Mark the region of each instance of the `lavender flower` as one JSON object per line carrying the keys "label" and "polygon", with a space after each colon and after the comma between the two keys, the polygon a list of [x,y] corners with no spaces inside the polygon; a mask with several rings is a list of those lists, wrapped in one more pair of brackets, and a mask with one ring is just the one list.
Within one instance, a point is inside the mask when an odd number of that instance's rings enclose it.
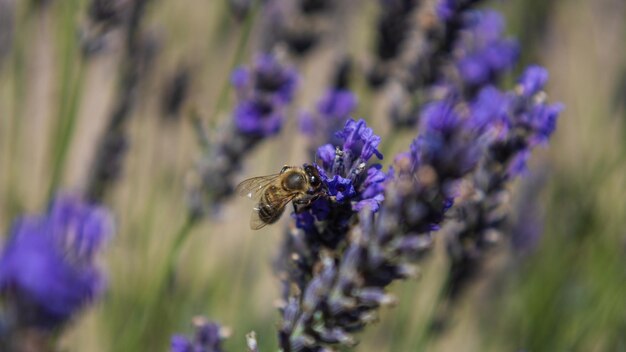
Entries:
{"label": "lavender flower", "polygon": [[106,286],[102,272],[95,263],[95,256],[112,235],[112,224],[107,211],[103,208],[82,202],[79,198],[68,196],[58,196],[52,203],[47,213],[43,215],[23,217],[14,223],[10,236],[3,250],[0,260],[0,292],[5,299],[9,314],[5,317],[14,329],[31,328],[54,329],[65,323],[81,309],[99,297],[103,292]]}
{"label": "lavender flower", "polygon": [[309,207],[301,210],[294,215],[296,225],[287,232],[282,249],[283,254],[278,257],[277,270],[283,279],[283,300],[288,300],[293,284],[303,289],[313,274],[314,268],[319,263],[321,251],[334,251],[345,243],[348,230],[356,219],[358,210],[368,206],[376,210],[383,199],[383,185],[387,176],[378,164],[368,164],[373,155],[382,160],[382,155],[377,149],[380,139],[362,120],[356,121],[350,119],[336,135],[340,142],[337,146],[326,144],[318,149],[318,159],[321,165],[316,165],[328,193],[316,201]]}
{"label": "lavender flower", "polygon": [[238,101],[233,113],[233,123],[224,130],[214,142],[210,144],[198,166],[199,179],[190,192],[192,217],[199,217],[233,192],[234,186],[231,179],[233,174],[241,165],[243,157],[264,140],[277,134],[280,130],[284,121],[284,110],[293,98],[297,84],[298,77],[294,69],[285,65],[275,56],[268,54],[262,54],[257,57],[253,67],[236,69],[232,74],[231,81],[237,93]]}
{"label": "lavender flower", "polygon": [[[343,129],[336,133],[336,137],[342,141],[341,147],[327,144],[318,149],[318,157],[321,164],[318,168],[321,177],[328,190],[328,198],[321,199],[315,203],[308,214],[313,215],[318,222],[330,219],[337,221],[334,211],[339,209],[358,210],[367,205],[371,206],[375,211],[382,200],[382,190],[379,186],[383,183],[386,177],[379,164],[367,165],[368,161],[374,156],[381,160],[383,156],[377,149],[380,142],[380,137],[374,134],[371,128],[367,127],[364,120],[348,120]],[[326,227],[323,237],[336,237],[330,233],[337,229],[331,227]],[[350,220],[346,218],[339,221],[340,224]],[[301,213],[297,216],[301,218],[308,213]],[[343,229],[336,233],[346,233]]]}
{"label": "lavender flower", "polygon": [[465,24],[464,19],[467,13],[480,4],[483,0],[441,0],[437,5],[437,14],[438,24],[424,28],[426,41],[424,49],[415,61],[411,69],[413,81],[409,82],[409,90],[413,90],[421,87],[427,87],[438,81],[442,74],[442,70],[450,61],[450,56],[462,30]]}
{"label": "lavender flower", "polygon": [[510,39],[503,39],[504,19],[497,11],[473,11],[465,15],[463,29],[460,33],[454,49],[456,66],[463,85],[469,90],[491,83],[495,83],[502,73],[512,68],[517,61],[519,52],[517,43]]}
{"label": "lavender flower", "polygon": [[[362,207],[357,226],[344,226],[342,235],[345,240],[341,248],[328,248],[316,251],[309,236],[318,226],[304,232],[304,238],[292,238],[290,245],[282,249],[293,259],[287,276],[298,289],[290,291],[282,309],[283,321],[279,333],[279,344],[284,351],[325,351],[328,345],[352,346],[355,342],[351,333],[362,329],[375,318],[376,308],[394,303],[394,298],[385,292],[385,287],[395,280],[412,276],[416,269],[409,264],[420,257],[430,246],[432,240],[430,232],[437,228],[455,195],[457,183],[475,167],[490,138],[491,128],[494,120],[477,119],[457,96],[451,95],[443,101],[432,104],[425,109],[421,134],[414,142],[410,151],[399,155],[396,159],[393,177],[381,184],[385,200],[380,209],[374,204],[369,203]],[[339,134],[344,137],[344,145],[335,158],[322,157],[324,169],[333,171],[344,169],[343,156],[347,154],[362,157],[370,157],[375,154],[378,141],[370,132],[361,131],[354,121]],[[318,256],[312,271],[303,273],[311,256]],[[334,214],[326,217],[328,222],[342,214]]]}
{"label": "lavender flower", "polygon": [[[437,7],[437,22],[433,23],[427,22],[421,26],[424,44],[417,55],[405,69],[408,73],[398,78],[405,90],[399,94],[399,98],[392,104],[390,114],[395,128],[415,125],[422,103],[435,99],[441,85],[448,89],[451,84],[469,100],[484,85],[496,82],[501,75],[512,68],[517,61],[518,55],[518,47],[515,41],[503,38],[504,22],[499,13],[494,11],[480,11],[472,9],[482,1],[478,0],[442,0]],[[414,99],[417,90],[423,90],[420,101]]]}
{"label": "lavender flower", "polygon": [[[146,77],[147,67],[154,56],[155,48],[154,38],[145,35],[142,29],[142,23],[147,7],[151,0],[138,0],[130,4],[118,2],[115,3],[128,11],[129,18],[125,27],[125,44],[123,62],[119,76],[119,89],[116,93],[116,98],[109,116],[107,127],[100,139],[91,165],[85,193],[88,199],[95,201],[101,201],[109,190],[120,177],[123,167],[123,161],[129,146],[129,140],[126,127],[133,114],[137,99],[140,82]],[[102,0],[94,0],[94,4],[99,4]]]}
{"label": "lavender flower", "polygon": [[455,299],[479,269],[488,248],[502,237],[507,226],[509,213],[506,207],[509,197],[508,184],[525,170],[527,158],[534,147],[545,144],[555,130],[557,118],[563,107],[559,104],[548,104],[545,100],[545,94],[542,90],[547,80],[547,70],[537,66],[530,66],[523,74],[515,91],[502,93],[494,88],[485,88],[479,95],[478,100],[485,96],[492,100],[492,104],[475,104],[482,114],[504,117],[506,124],[504,131],[490,146],[486,157],[474,175],[471,190],[466,190],[467,198],[455,211],[457,223],[448,233],[448,250],[452,263],[448,281],[448,293],[451,299]]}
{"label": "lavender flower", "polygon": [[197,317],[192,320],[196,330],[193,338],[191,339],[181,335],[174,335],[171,340],[170,352],[222,352],[221,344],[228,334],[226,330],[217,323],[209,321],[202,317]]}

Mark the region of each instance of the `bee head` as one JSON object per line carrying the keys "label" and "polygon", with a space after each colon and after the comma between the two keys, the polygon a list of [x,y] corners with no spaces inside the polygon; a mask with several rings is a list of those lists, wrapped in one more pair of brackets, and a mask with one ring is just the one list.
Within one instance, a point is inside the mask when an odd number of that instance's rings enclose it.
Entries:
{"label": "bee head", "polygon": [[322,181],[318,171],[316,167],[312,165],[308,164],[304,164],[304,170],[307,176],[308,181],[312,188],[316,190],[322,185]]}

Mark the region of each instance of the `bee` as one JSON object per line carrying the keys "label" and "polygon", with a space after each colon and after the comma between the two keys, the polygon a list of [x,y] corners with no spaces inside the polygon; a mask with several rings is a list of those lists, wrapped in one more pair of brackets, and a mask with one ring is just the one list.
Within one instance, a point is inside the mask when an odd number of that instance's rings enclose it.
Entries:
{"label": "bee", "polygon": [[250,221],[250,226],[252,230],[257,230],[269,224],[273,224],[281,217],[287,204],[293,201],[294,210],[297,211],[296,205],[307,205],[324,194],[322,181],[315,166],[306,163],[303,167],[289,166],[284,166],[278,174],[250,178],[242,182],[236,187],[236,191],[240,196],[244,196],[259,201],[253,210]]}

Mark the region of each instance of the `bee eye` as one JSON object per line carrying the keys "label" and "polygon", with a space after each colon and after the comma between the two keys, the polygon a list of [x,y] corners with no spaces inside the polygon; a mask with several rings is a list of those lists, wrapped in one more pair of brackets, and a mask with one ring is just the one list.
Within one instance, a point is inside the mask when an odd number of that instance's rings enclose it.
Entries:
{"label": "bee eye", "polygon": [[312,187],[318,187],[320,184],[320,180],[315,176],[311,176],[309,181]]}

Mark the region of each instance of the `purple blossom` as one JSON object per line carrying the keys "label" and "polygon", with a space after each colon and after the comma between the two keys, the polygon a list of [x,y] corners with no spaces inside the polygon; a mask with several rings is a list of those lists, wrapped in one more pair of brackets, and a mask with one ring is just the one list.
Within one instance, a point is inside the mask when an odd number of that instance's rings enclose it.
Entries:
{"label": "purple blossom", "polygon": [[[452,264],[448,277],[449,299],[455,299],[480,269],[484,257],[496,239],[505,235],[505,230],[508,223],[508,211],[503,210],[503,200],[508,198],[507,184],[526,171],[526,164],[535,146],[546,143],[556,127],[556,121],[562,108],[562,104],[549,104],[545,102],[545,95],[541,90],[546,82],[547,74],[544,69],[534,66],[526,70],[520,81],[524,88],[500,94],[492,87],[485,95],[499,99],[499,103],[489,104],[477,104],[487,110],[477,109],[483,113],[490,110],[499,122],[504,119],[507,126],[498,138],[492,140],[485,158],[473,176],[473,192],[480,195],[480,199],[468,199],[457,206],[455,220],[457,226],[452,227],[448,234],[447,248]],[[483,99],[480,92],[478,99]]]}
{"label": "purple blossom", "polygon": [[376,149],[380,143],[381,138],[373,133],[373,130],[367,126],[364,120],[355,121],[353,120],[348,120],[343,129],[337,132],[335,136],[343,140],[343,151],[351,156],[355,155],[359,155],[358,160],[363,161],[361,162],[368,161],[374,154],[379,160],[383,158],[382,154]]}
{"label": "purple blossom", "polygon": [[250,135],[269,136],[277,134],[282,126],[283,118],[282,114],[276,110],[275,106],[263,101],[245,101],[236,106],[234,113],[235,125],[240,132]]}
{"label": "purple blossom", "polygon": [[454,0],[442,0],[437,3],[436,9],[436,13],[439,18],[444,21],[447,21],[451,19],[455,11],[455,5],[456,1]]}
{"label": "purple blossom", "polygon": [[357,105],[357,98],[351,91],[343,89],[328,90],[326,93],[318,103],[317,108],[318,112],[323,116],[329,118],[343,118],[350,115],[355,109]]}
{"label": "purple blossom", "polygon": [[27,216],[15,221],[0,260],[0,291],[17,310],[17,324],[23,326],[33,326],[45,328],[54,328],[66,322],[82,308],[100,296],[106,287],[104,276],[95,263],[95,255],[111,236],[113,228],[110,217],[105,209],[94,205],[83,203],[79,198],[68,196],[58,196],[52,203],[47,213],[39,216]]}
{"label": "purple blossom", "polygon": [[216,210],[224,199],[232,194],[234,187],[232,176],[241,166],[246,155],[266,139],[279,133],[285,120],[286,110],[294,95],[298,79],[296,71],[271,54],[262,54],[257,57],[252,67],[240,67],[231,74],[231,82],[237,93],[238,100],[232,113],[233,123],[222,129],[211,140],[201,124],[195,126],[203,143],[204,153],[197,164],[196,171],[197,176],[189,186],[189,200],[190,216],[194,221]]}
{"label": "purple blossom", "polygon": [[503,38],[504,26],[504,21],[501,15],[495,11],[473,11],[466,16],[464,28],[459,39],[455,45],[456,63],[460,75],[465,84],[471,87],[475,87],[494,81],[504,72],[512,68],[517,61],[519,54],[518,46],[515,41]]}
{"label": "purple blossom", "polygon": [[286,271],[285,289],[284,298],[288,297],[288,288],[293,282],[303,287],[319,259],[319,251],[324,248],[334,250],[346,241],[346,235],[351,225],[356,219],[358,210],[367,207],[376,211],[383,200],[384,185],[387,176],[378,164],[370,164],[370,159],[375,155],[382,157],[381,153],[376,149],[380,139],[362,120],[357,121],[349,120],[337,135],[340,139],[337,147],[327,143],[318,149],[317,167],[325,188],[326,194],[319,198],[310,205],[293,215],[295,219],[295,227],[291,229],[285,240],[284,251],[295,250],[300,256],[283,256],[278,264],[280,271]]}
{"label": "purple blossom", "polygon": [[381,160],[383,156],[377,149],[380,142],[380,137],[374,134],[371,128],[367,127],[364,120],[348,120],[345,124],[344,128],[336,133],[336,137],[340,139],[342,146],[333,148],[330,144],[320,146],[317,155],[321,163],[320,175],[330,191],[331,196],[340,181],[341,188],[349,190],[354,189],[354,193],[349,191],[350,197],[346,198],[344,193],[340,191],[340,196],[336,198],[336,202],[343,202],[347,200],[356,202],[353,206],[356,210],[356,204],[370,199],[370,203],[382,198],[382,186],[378,186],[385,181],[385,174],[380,172],[380,165],[375,164],[367,167],[367,163],[374,156]]}
{"label": "purple blossom", "polygon": [[[360,176],[354,178],[356,194],[362,199],[348,211],[338,202],[330,204],[331,211],[325,221],[290,237],[284,255],[294,259],[283,264],[287,275],[298,288],[296,292],[285,290],[284,322],[279,333],[281,348],[297,351],[320,351],[326,345],[351,346],[356,342],[350,333],[362,330],[379,307],[393,303],[394,299],[384,290],[391,282],[411,276],[414,271],[409,264],[432,246],[431,233],[443,221],[445,212],[449,210],[455,191],[452,186],[468,174],[476,165],[482,152],[486,150],[484,135],[490,130],[488,123],[475,123],[466,104],[451,95],[441,102],[430,105],[424,110],[420,135],[409,151],[397,158],[399,164],[391,179],[376,165],[366,167],[362,155],[370,158],[376,153],[362,152],[365,147],[375,151],[379,141],[362,122],[349,121],[339,135],[344,139],[342,147],[336,149],[335,158],[325,157],[323,178],[338,174],[347,179],[355,169]],[[320,228],[331,231],[342,241],[333,247],[322,241],[327,238]],[[330,147],[321,148],[327,155]],[[362,209],[357,217],[354,209]]]}
{"label": "purple blossom", "polygon": [[350,179],[344,178],[336,174],[333,178],[327,180],[326,184],[328,188],[328,194],[335,197],[336,201],[341,202],[348,200],[357,194],[352,183]]}
{"label": "purple blossom", "polygon": [[202,317],[194,318],[195,333],[192,339],[186,337],[181,335],[175,335],[171,337],[170,352],[222,352],[221,343],[225,337],[221,327],[218,323],[209,321]]}
{"label": "purple blossom", "polygon": [[518,81],[519,86],[523,95],[529,97],[534,95],[541,91],[544,87],[547,82],[548,78],[548,72],[545,68],[538,66],[534,65],[527,68],[522,75]]}
{"label": "purple blossom", "polygon": [[285,66],[274,56],[267,54],[258,55],[253,68],[239,68],[234,71],[231,77],[231,81],[238,94],[239,102],[235,108],[234,114],[235,126],[242,134],[264,137],[276,134],[282,126],[283,120],[283,110],[286,104],[292,100],[297,84],[297,74],[293,68]]}
{"label": "purple blossom", "polygon": [[485,145],[485,141],[481,139],[487,131],[491,128],[493,121],[480,115],[481,121],[455,96],[451,96],[446,99],[428,104],[423,110],[421,120],[421,128],[422,134],[411,144],[411,163],[413,170],[423,165],[431,165],[438,171],[439,177],[445,177],[453,179],[465,174],[475,166],[481,155],[481,151]]}

